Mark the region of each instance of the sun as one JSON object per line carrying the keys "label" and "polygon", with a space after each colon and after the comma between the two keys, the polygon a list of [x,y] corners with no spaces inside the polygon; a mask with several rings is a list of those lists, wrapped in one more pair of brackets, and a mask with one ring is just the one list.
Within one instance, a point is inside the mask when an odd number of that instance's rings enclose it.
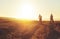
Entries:
{"label": "sun", "polygon": [[17,18],[24,19],[32,20],[36,20],[37,18],[37,14],[35,13],[35,9],[32,5],[28,4],[22,4],[20,8],[19,10],[18,8],[18,14],[17,12],[15,17]]}
{"label": "sun", "polygon": [[21,14],[21,18],[28,19],[32,19],[33,17],[32,18],[33,12],[33,7],[30,5],[23,5],[22,7]]}

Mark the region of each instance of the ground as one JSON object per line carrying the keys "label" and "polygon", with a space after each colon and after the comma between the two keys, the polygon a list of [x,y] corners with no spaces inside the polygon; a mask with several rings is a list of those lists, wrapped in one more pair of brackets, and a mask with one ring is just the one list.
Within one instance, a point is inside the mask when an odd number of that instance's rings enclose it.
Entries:
{"label": "ground", "polygon": [[20,20],[12,18],[0,18],[0,39],[60,39],[60,21],[56,21],[52,24],[50,24],[50,21],[43,21],[41,24],[39,21],[35,21],[33,20],[34,21],[30,20],[26,21],[28,20],[24,21],[26,20]]}

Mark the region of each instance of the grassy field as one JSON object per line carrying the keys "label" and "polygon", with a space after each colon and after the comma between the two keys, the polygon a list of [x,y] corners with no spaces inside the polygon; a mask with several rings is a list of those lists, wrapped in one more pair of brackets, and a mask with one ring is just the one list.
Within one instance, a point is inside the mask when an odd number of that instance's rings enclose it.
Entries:
{"label": "grassy field", "polygon": [[20,20],[13,18],[2,18],[1,16],[0,21],[0,39],[60,39],[60,21],[54,21],[53,25],[52,23],[51,25],[50,21],[42,21],[42,23],[38,22],[40,21],[28,20]]}

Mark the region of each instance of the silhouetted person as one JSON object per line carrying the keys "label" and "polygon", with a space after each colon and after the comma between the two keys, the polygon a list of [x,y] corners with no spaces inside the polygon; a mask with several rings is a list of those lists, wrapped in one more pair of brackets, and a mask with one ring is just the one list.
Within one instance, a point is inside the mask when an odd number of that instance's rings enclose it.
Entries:
{"label": "silhouetted person", "polygon": [[53,16],[51,13],[50,19],[50,23],[54,23]]}
{"label": "silhouetted person", "polygon": [[42,23],[42,17],[39,13],[39,23],[43,24]]}

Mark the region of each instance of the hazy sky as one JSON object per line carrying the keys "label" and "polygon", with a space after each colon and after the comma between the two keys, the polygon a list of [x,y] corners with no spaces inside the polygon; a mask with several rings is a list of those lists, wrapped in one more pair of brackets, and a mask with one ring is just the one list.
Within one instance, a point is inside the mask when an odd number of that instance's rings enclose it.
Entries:
{"label": "hazy sky", "polygon": [[9,17],[13,17],[18,15],[15,14],[21,13],[21,6],[25,4],[32,5],[34,9],[36,14],[38,14],[35,16],[38,16],[39,13],[42,15],[44,20],[49,20],[50,14],[52,13],[54,17],[55,20],[60,20],[60,0],[0,0],[0,16],[6,17],[4,16]]}

